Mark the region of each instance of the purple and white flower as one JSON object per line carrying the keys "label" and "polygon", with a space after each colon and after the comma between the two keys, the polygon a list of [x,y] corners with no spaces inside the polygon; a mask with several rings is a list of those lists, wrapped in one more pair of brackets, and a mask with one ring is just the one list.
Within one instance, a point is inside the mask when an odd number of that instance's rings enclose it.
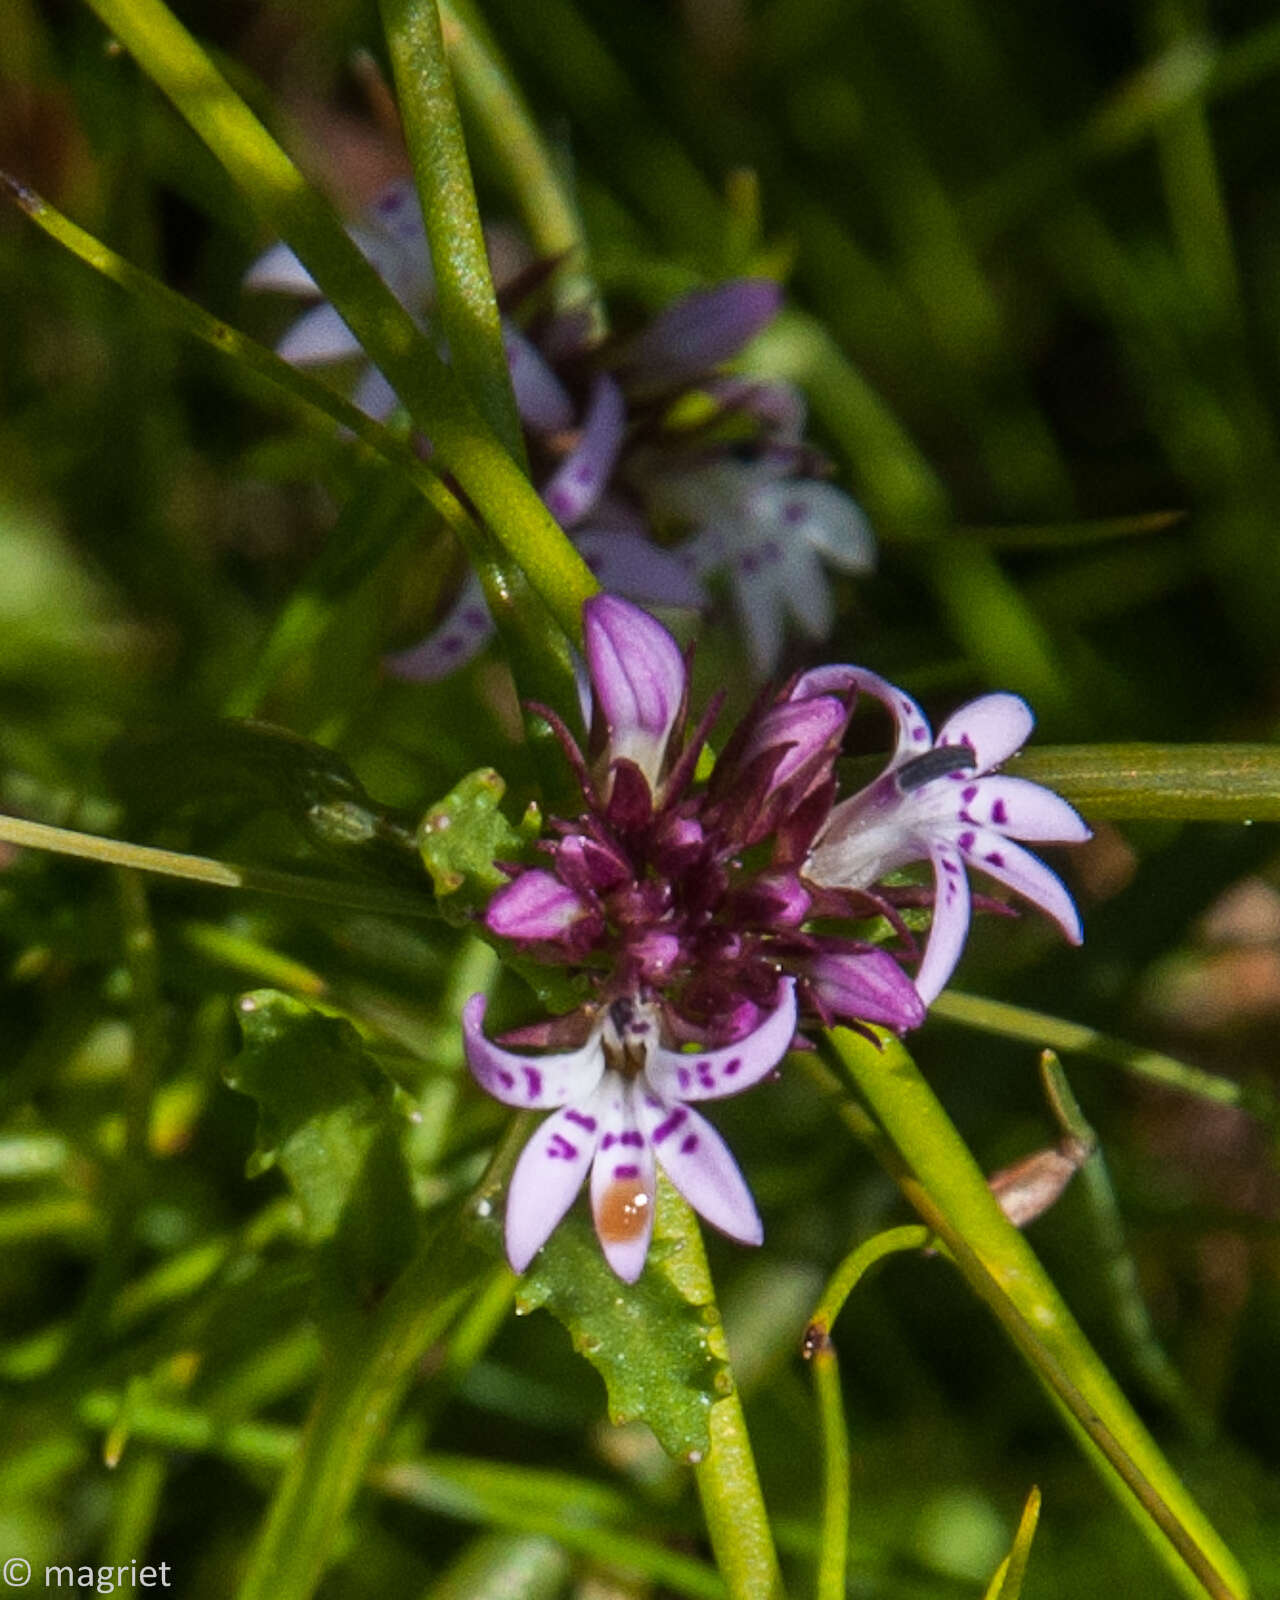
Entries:
{"label": "purple and white flower", "polygon": [[1056,874],[1013,840],[1078,844],[1091,836],[1089,828],[1070,805],[1049,790],[1030,781],[993,772],[1021,747],[1035,723],[1026,702],[1009,693],[987,694],[961,707],[944,723],[935,741],[923,712],[913,699],[875,674],[855,667],[832,667],[806,676],[811,689],[843,685],[881,700],[895,717],[896,748],[884,772],[870,785],[835,806],[814,839],[801,873],[805,881],[819,889],[868,890],[900,866],[926,859],[932,864],[935,888],[932,925],[915,983],[926,1006],[941,992],[958,962],[972,911],[965,864],[1002,883],[1049,915],[1072,944],[1082,941],[1081,921],[1068,891]]}
{"label": "purple and white flower", "polygon": [[464,1042],[470,1070],[485,1090],[507,1105],[553,1111],[524,1147],[509,1184],[505,1218],[505,1249],[514,1271],[523,1272],[569,1210],[590,1168],[590,1197],[595,1226],[605,1258],[620,1279],[632,1284],[642,1272],[652,1234],[658,1166],[693,1208],[718,1229],[741,1243],[760,1244],[764,1232],[752,1196],[730,1151],[718,1133],[688,1102],[732,1096],[758,1083],[775,1069],[792,1041],[796,1019],[795,982],[781,979],[776,1002],[753,1033],[724,1048],[684,1052],[663,1044],[660,1008],[640,998],[622,997],[602,1007],[584,1043],[578,1049],[529,1055],[503,1049],[484,1035],[485,996],[473,995],[463,1011]]}
{"label": "purple and white flower", "polygon": [[827,638],[834,624],[834,607],[825,565],[850,574],[870,572],[875,566],[875,541],[867,518],[855,502],[833,484],[799,474],[795,449],[772,449],[749,462],[718,454],[681,472],[655,477],[652,499],[660,514],[693,527],[693,536],[678,548],[699,581],[726,572],[756,675],[764,679],[777,669],[789,618],[811,642]]}

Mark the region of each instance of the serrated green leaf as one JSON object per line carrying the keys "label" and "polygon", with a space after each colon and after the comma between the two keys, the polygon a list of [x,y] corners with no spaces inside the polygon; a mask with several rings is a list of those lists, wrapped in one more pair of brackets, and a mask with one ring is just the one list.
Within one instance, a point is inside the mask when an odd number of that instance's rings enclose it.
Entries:
{"label": "serrated green leaf", "polygon": [[575,1347],[600,1372],[607,1388],[610,1419],[616,1424],[637,1420],[645,1421],[670,1455],[693,1462],[705,1456],[710,1444],[708,1417],[713,1404],[734,1389],[729,1365],[719,1353],[719,1312],[713,1303],[700,1304],[686,1298],[679,1288],[677,1230],[672,1206],[679,1204],[666,1182],[660,1180],[653,1238],[645,1270],[635,1285],[623,1285],[607,1266],[588,1220],[573,1214],[560,1225],[523,1278],[516,1302],[521,1312],[544,1306],[570,1331]]}
{"label": "serrated green leaf", "polygon": [[512,827],[498,807],[507,787],[499,774],[489,767],[473,771],[425,814],[417,830],[418,847],[449,921],[464,922],[510,880],[495,862],[519,859],[538,830],[537,812],[531,807],[517,829]]}
{"label": "serrated green leaf", "polygon": [[396,1087],[362,1046],[354,1027],[273,990],[260,990],[242,997],[238,1007],[245,1045],[225,1074],[229,1086],[259,1102],[258,1142],[248,1165],[251,1177],[278,1165],[300,1204],[307,1238],[323,1248],[318,1260],[317,1286],[322,1314],[371,1307],[408,1257],[416,1238],[416,1215],[399,1135],[403,1118],[395,1103]]}

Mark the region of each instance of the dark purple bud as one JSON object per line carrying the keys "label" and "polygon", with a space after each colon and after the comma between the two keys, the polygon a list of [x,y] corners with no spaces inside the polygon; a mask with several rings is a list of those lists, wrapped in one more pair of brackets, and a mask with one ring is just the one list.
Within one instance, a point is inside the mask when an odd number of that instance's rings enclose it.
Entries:
{"label": "dark purple bud", "polygon": [[834,1020],[878,1023],[900,1033],[923,1023],[926,1009],[912,981],[889,953],[873,947],[852,950],[826,950],[808,959],[805,968],[811,992],[818,1009]]}
{"label": "dark purple bud", "polygon": [[707,290],[691,292],[664,310],[634,340],[627,354],[627,378],[643,385],[675,386],[708,371],[738,353],[745,344],[777,317],[782,301],[781,286],[767,279],[737,279]]}

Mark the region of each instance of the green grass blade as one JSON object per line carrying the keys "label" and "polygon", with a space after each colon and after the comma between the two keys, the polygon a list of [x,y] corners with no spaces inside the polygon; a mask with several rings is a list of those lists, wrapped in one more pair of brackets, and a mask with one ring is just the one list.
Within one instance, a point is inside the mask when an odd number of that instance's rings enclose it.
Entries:
{"label": "green grass blade", "polygon": [[1154,819],[1241,822],[1280,820],[1280,745],[1234,743],[1200,744],[1119,743],[1035,748],[1012,759],[1007,770],[1055,789],[1090,817],[1124,820]]}
{"label": "green grass blade", "polygon": [[487,252],[435,0],[381,0],[381,11],[431,253],[439,315],[449,348],[451,363],[470,398],[515,461],[525,463],[523,438],[509,373]]}
{"label": "green grass blade", "polygon": [[469,0],[442,0],[441,19],[456,88],[471,123],[483,139],[486,152],[502,179],[537,255],[563,261],[551,288],[560,309],[587,307],[597,332],[605,327],[604,310],[589,270],[587,245],[576,203],[556,164],[510,71]]}
{"label": "green grass blade", "polygon": [[159,0],[88,0],[92,8],[205,141],[271,228],[288,242],[400,396],[414,421],[431,440],[441,465],[455,476],[509,556],[518,564],[568,639],[580,637],[580,607],[597,586],[584,562],[542,504],[515,461],[473,405],[459,381],[348,236],[334,213],[223,77],[187,30]]}
{"label": "green grass blade", "polygon": [[1022,1234],[1006,1219],[973,1156],[900,1042],[886,1034],[877,1045],[844,1029],[828,1035],[845,1068],[884,1129],[875,1146],[924,1222],[939,1235],[971,1288],[987,1303],[1059,1408],[1100,1473],[1188,1595],[1239,1600],[1250,1592],[1245,1576],[1171,1468],[1084,1335]]}

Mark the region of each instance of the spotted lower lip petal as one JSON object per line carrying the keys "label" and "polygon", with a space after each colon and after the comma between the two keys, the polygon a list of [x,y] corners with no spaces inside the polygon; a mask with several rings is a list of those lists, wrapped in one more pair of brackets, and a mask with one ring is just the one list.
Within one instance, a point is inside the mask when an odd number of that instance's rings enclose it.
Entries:
{"label": "spotted lower lip petal", "polygon": [[569,453],[543,488],[541,497],[549,510],[563,528],[572,528],[597,504],[614,467],[622,441],[625,418],[625,406],[621,391],[611,378],[602,375],[595,381],[578,445]]}
{"label": "spotted lower lip petal", "polygon": [[781,979],[779,1000],[757,1028],[736,1043],[714,1050],[683,1053],[655,1045],[645,1070],[648,1081],[661,1098],[681,1101],[720,1098],[736,1094],[760,1081],[776,1067],[786,1053],[794,1036],[797,1014],[794,978]]}
{"label": "spotted lower lip petal", "polygon": [[526,1144],[518,1160],[508,1186],[505,1219],[505,1243],[508,1260],[517,1273],[524,1272],[573,1204],[596,1154],[599,1141],[599,1107],[594,1096],[582,1107],[569,1107],[546,1119]]}
{"label": "spotted lower lip petal", "polygon": [[723,1139],[707,1120],[687,1106],[667,1103],[654,1096],[642,1096],[639,1108],[640,1123],[662,1168],[675,1188],[704,1219],[731,1238],[745,1244],[759,1245],[763,1238],[763,1227],[754,1200],[737,1164]]}
{"label": "spotted lower lip petal", "polygon": [[577,1050],[560,1053],[548,1052],[528,1055],[506,1050],[489,1040],[482,1029],[487,1005],[482,993],[468,999],[462,1014],[464,1048],[471,1073],[481,1087],[504,1104],[530,1109],[572,1108],[586,1101],[595,1091],[606,1068],[598,1030]]}
{"label": "spotted lower lip petal", "polygon": [[956,838],[956,845],[971,866],[1011,888],[1054,920],[1071,943],[1079,944],[1083,937],[1079,914],[1063,881],[1036,857],[1004,836],[988,829],[964,830]]}
{"label": "spotted lower lip petal", "polygon": [[934,843],[929,852],[935,876],[935,896],[933,918],[924,955],[915,979],[916,988],[925,1006],[931,1005],[946,985],[960,958],[969,926],[971,907],[971,898],[962,860],[957,850],[948,844]]}
{"label": "spotted lower lip petal", "polygon": [[642,1272],[653,1231],[656,1191],[656,1173],[653,1147],[636,1119],[632,1086],[624,1083],[617,1074],[609,1073],[597,1099],[601,1107],[599,1140],[591,1172],[591,1203],[596,1233],[609,1266],[624,1283],[634,1283]]}

